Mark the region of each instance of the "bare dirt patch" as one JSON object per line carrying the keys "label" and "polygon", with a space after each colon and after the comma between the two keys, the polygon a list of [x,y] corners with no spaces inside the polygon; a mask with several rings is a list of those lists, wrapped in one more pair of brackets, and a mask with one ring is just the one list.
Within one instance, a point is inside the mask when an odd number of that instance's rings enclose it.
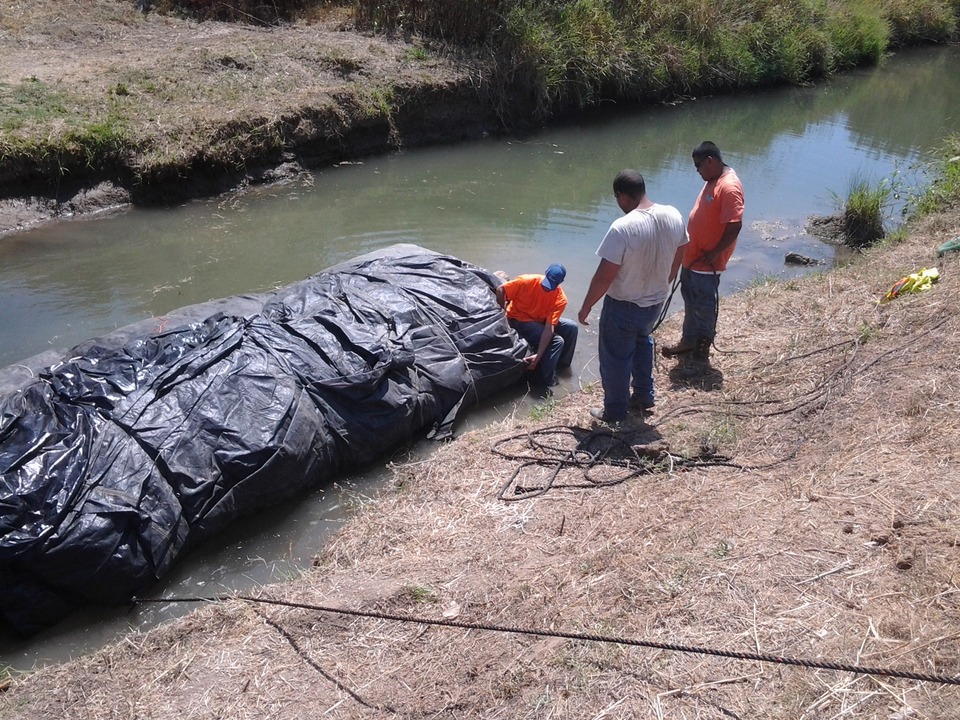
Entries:
{"label": "bare dirt patch", "polygon": [[[957,685],[580,640],[439,627],[318,612],[313,605],[611,637],[947,676],[960,673],[960,573],[958,462],[960,375],[960,254],[935,258],[934,247],[960,232],[960,212],[925,220],[900,246],[869,251],[841,269],[799,280],[766,284],[722,300],[720,333],[710,370],[659,361],[657,413],[645,424],[636,418],[615,433],[627,446],[653,446],[655,463],[617,484],[621,462],[570,455],[571,463],[557,464],[556,451],[568,438],[611,438],[586,412],[600,400],[596,386],[544,406],[543,418],[516,417],[443,446],[426,462],[397,467],[394,488],[367,502],[302,578],[261,592],[287,606],[232,600],[204,606],[188,616],[79,660],[14,678],[0,697],[0,716],[12,718],[212,717],[255,718],[477,717],[764,718],[956,718],[960,713]],[[942,278],[931,290],[880,305],[877,300],[901,275],[936,264]],[[546,491],[511,501],[515,484]],[[675,320],[659,334],[667,342],[677,330]]]}

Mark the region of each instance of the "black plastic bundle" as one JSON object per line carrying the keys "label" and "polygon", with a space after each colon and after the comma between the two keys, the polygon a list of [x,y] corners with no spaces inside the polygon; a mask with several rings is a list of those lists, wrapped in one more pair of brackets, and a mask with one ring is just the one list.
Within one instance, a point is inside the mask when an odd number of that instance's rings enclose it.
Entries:
{"label": "black plastic bundle", "polygon": [[508,326],[492,290],[501,281],[485,269],[411,245],[399,245],[346,262],[272,294],[230,298],[187,308],[85,343],[24,381],[22,372],[31,362],[0,372],[0,615],[15,630],[26,635],[58,620],[81,603],[121,604],[160,578],[186,549],[243,516],[306,491],[421,434],[446,438],[460,409],[521,379],[526,346]]}

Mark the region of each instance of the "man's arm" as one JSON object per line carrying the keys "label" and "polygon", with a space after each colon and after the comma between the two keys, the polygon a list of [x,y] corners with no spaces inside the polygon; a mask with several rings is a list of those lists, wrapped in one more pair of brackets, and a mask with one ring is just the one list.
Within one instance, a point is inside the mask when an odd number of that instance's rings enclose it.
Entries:
{"label": "man's arm", "polygon": [[591,310],[596,303],[607,291],[618,273],[620,266],[602,258],[591,280],[588,291],[578,316],[579,322],[584,325],[588,325],[588,317]]}
{"label": "man's arm", "polygon": [[544,328],[541,334],[539,345],[535,354],[524,358],[524,361],[527,362],[530,370],[535,369],[552,341],[555,329],[548,319],[544,324]]}
{"label": "man's arm", "polygon": [[495,288],[495,294],[498,305],[505,310],[507,302],[505,290],[504,285],[500,285]]}
{"label": "man's arm", "polygon": [[682,264],[682,260],[685,253],[686,243],[677,248],[672,264],[668,280],[668,282],[672,284],[676,278]]}
{"label": "man's arm", "polygon": [[722,235],[718,243],[712,250],[703,253],[702,257],[702,261],[712,267],[717,258],[721,254],[735,243],[742,227],[742,221],[734,221],[726,224]]}

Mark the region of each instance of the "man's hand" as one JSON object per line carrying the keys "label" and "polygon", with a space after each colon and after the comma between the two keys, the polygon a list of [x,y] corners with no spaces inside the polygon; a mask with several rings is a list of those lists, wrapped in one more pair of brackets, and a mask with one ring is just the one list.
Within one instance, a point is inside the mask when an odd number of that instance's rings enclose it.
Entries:
{"label": "man's hand", "polygon": [[540,358],[538,354],[532,354],[523,358],[523,362],[527,364],[529,370],[534,370],[537,366]]}
{"label": "man's hand", "polygon": [[712,269],[715,269],[715,264],[717,259],[719,255],[719,251],[716,249],[710,251],[704,252],[701,258],[702,262],[708,266]]}
{"label": "man's hand", "polygon": [[579,324],[589,325],[588,318],[590,312],[593,307],[606,293],[619,271],[620,266],[602,258],[592,278],[585,298],[578,316]]}
{"label": "man's hand", "polygon": [[723,233],[718,243],[712,250],[702,253],[699,260],[714,270],[716,269],[716,261],[723,253],[735,243],[742,226],[742,221],[728,222],[724,227]]}

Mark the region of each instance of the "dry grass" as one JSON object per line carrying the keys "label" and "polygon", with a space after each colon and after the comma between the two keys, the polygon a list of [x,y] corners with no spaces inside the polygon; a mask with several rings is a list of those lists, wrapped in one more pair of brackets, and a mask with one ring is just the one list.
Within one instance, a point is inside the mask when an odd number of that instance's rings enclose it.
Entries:
{"label": "dry grass", "polygon": [[[594,388],[567,397],[540,420],[513,418],[440,447],[429,461],[397,468],[394,488],[361,508],[300,581],[262,589],[265,596],[293,602],[593,634],[951,676],[959,672],[960,598],[957,465],[959,440],[960,258],[934,259],[933,247],[960,232],[960,214],[929,219],[898,247],[871,250],[848,267],[798,281],[770,284],[724,299],[714,370],[696,378],[666,363],[659,369],[660,401],[651,426],[627,425],[620,436],[669,449],[674,466],[601,488],[552,490],[534,499],[503,501],[497,495],[520,461],[490,451],[500,441],[520,455],[541,453],[527,439],[554,425],[593,431],[586,408],[598,403]],[[954,718],[960,716],[958,686],[575,640],[434,627],[234,601],[218,604],[79,660],[16,678],[0,697],[1,718],[363,718],[367,717],[574,718]],[[878,306],[879,296],[901,275],[937,263],[942,279],[932,290]],[[684,465],[707,448],[731,460],[725,464]]]}

